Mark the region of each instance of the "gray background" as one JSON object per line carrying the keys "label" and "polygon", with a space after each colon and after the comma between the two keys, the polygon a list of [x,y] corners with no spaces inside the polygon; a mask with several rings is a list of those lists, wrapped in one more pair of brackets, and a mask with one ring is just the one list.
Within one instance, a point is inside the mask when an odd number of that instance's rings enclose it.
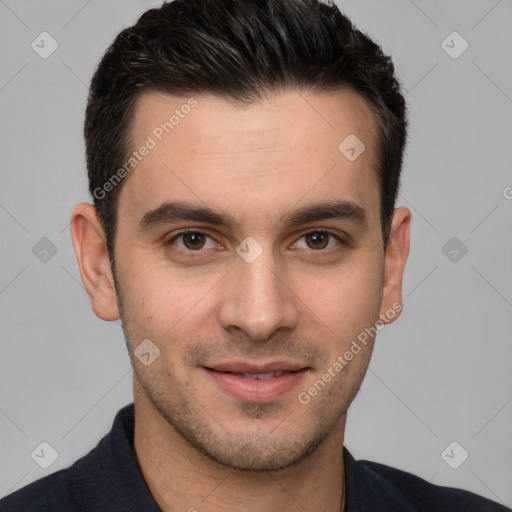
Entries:
{"label": "gray background", "polygon": [[[399,204],[408,206],[413,212],[411,251],[405,274],[403,316],[380,333],[368,373],[349,414],[346,444],[356,458],[366,458],[409,471],[437,484],[464,488],[512,506],[512,345],[509,340],[512,324],[512,116],[512,1],[349,0],[337,2],[359,27],[372,35],[393,58],[408,98],[411,127]],[[1,228],[0,307],[2,334],[0,369],[0,497],[36,479],[67,466],[94,447],[111,426],[116,411],[132,400],[131,368],[119,322],[106,323],[95,317],[81,282],[67,226],[75,203],[88,199],[82,130],[88,83],[100,56],[116,34],[157,2],[146,0],[0,1],[1,69],[0,82],[1,155],[0,224]],[[43,440],[49,442],[60,455],[48,469],[41,469],[30,456]],[[42,31],[50,32],[60,46],[48,59],[42,59],[30,46]],[[454,440],[470,454],[458,469],[450,468],[440,454]],[[470,44],[456,60],[447,54],[441,43],[455,30]],[[43,257],[33,248],[45,236],[58,250]],[[461,50],[461,39],[447,39],[452,52]],[[443,247],[454,236],[455,246]]]}

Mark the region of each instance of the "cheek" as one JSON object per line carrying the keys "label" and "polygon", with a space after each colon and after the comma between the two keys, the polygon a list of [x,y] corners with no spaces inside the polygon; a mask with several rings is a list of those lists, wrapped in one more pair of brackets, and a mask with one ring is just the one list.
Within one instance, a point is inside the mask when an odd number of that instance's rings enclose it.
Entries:
{"label": "cheek", "polygon": [[[133,331],[148,337],[153,337],[157,340],[168,340],[175,337],[182,332],[185,326],[190,326],[201,309],[201,305],[212,286],[211,281],[191,279],[190,276],[181,276],[175,272],[161,267],[147,267],[126,277],[122,287],[123,301],[126,319],[130,321]],[[202,325],[198,321],[196,325]]]}
{"label": "cheek", "polygon": [[[132,262],[122,268],[122,296],[126,319],[130,321],[132,333],[157,339],[178,338],[206,326],[211,326],[211,317],[215,312],[210,308],[215,302],[215,295],[219,293],[215,285],[220,279],[229,280],[230,276],[223,277],[223,273],[206,273],[201,276],[170,268],[160,262],[152,264],[150,258],[142,254],[137,257],[126,258],[124,263]],[[287,277],[298,302],[297,307],[302,310],[302,325],[305,330],[310,322],[317,332],[323,327],[328,338],[335,333],[337,338],[345,340],[376,321],[380,308],[382,288],[381,277],[381,261],[376,258],[374,250],[357,250],[337,268],[318,267],[312,271],[291,270]]]}
{"label": "cheek", "polygon": [[337,269],[325,274],[322,279],[318,276],[309,278],[302,282],[300,289],[300,296],[314,313],[318,320],[331,330],[331,335],[335,333],[345,340],[348,335],[356,334],[369,325],[374,323],[378,318],[382,297],[382,284],[380,263],[376,261],[364,261],[364,255]]}

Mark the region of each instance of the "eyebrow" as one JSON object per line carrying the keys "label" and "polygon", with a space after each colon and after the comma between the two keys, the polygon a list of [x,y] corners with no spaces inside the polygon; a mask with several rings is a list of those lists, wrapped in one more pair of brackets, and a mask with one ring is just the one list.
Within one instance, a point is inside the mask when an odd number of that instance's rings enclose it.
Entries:
{"label": "eyebrow", "polygon": [[[239,223],[236,217],[225,211],[216,211],[211,208],[184,201],[170,201],[162,204],[153,210],[147,211],[139,221],[137,231],[142,232],[148,230],[154,226],[171,224],[182,220],[202,222],[230,229],[235,228]],[[348,221],[363,227],[367,227],[367,213],[365,209],[353,201],[343,200],[337,200],[308,205],[291,212],[281,215],[276,224],[290,227],[322,220],[333,219]]]}

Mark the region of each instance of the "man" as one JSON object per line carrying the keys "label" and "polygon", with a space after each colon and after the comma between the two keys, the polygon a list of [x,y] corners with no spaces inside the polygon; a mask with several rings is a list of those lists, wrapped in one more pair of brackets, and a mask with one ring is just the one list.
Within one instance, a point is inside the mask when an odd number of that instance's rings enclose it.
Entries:
{"label": "man", "polygon": [[401,283],[409,248],[410,210],[395,206],[406,136],[406,108],[390,59],[333,6],[310,0],[177,0],[146,12],[135,25],[121,32],[104,56],[92,80],[85,122],[86,153],[93,204],[81,203],[73,211],[71,233],[81,275],[96,314],[107,322],[121,318],[134,373],[134,403],[118,411],[112,431],[93,450],[70,467],[33,483],[0,501],[1,511],[281,511],[503,511],[507,508],[466,491],[435,486],[413,475],[376,463],[355,460],[343,444],[347,411],[366,373],[378,328],[396,319],[402,310]]}

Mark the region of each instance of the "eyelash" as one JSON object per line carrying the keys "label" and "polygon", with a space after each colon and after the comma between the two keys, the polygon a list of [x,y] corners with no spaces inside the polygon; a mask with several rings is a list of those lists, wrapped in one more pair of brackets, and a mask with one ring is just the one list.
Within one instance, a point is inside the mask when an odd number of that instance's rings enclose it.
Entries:
{"label": "eyelash", "polygon": [[[169,246],[173,244],[173,242],[182,236],[188,234],[199,234],[209,238],[213,240],[213,237],[208,233],[199,229],[186,229],[180,231],[165,243],[166,246]],[[321,229],[313,229],[301,234],[299,240],[304,237],[310,234],[322,234],[327,235],[333,238],[341,244],[344,244],[344,242],[340,237],[333,233],[329,231]],[[184,249],[178,248],[178,250],[183,252],[190,253],[200,253],[205,251],[201,249],[195,251],[188,249]],[[310,252],[319,253],[326,253],[330,252],[330,249],[321,249],[317,250],[313,249],[310,249]]]}

